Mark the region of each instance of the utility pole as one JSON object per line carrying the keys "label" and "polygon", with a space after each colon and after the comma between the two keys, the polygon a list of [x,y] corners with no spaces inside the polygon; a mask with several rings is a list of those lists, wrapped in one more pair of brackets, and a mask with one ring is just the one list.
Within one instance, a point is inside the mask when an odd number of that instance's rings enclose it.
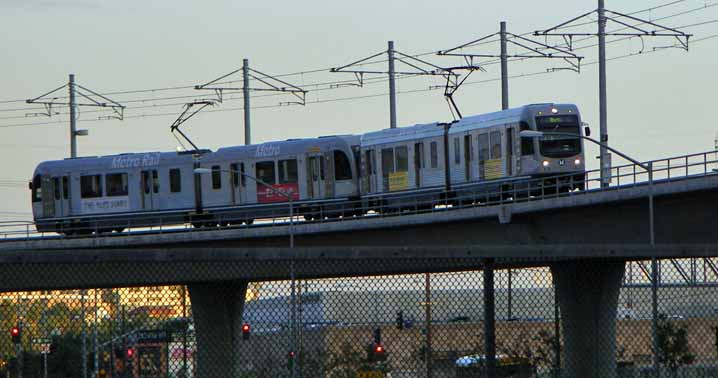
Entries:
{"label": "utility pole", "polygon": [[245,145],[250,145],[251,143],[250,111],[250,99],[249,68],[249,60],[245,58],[243,61],[243,90],[244,110],[243,108],[244,116],[244,139]]}
{"label": "utility pole", "polygon": [[77,158],[77,152],[76,139],[77,135],[76,124],[76,109],[77,107],[75,93],[75,75],[70,73],[68,87],[69,91],[70,128],[71,153],[70,158]]}
{"label": "utility pole", "polygon": [[[611,156],[608,152],[607,105],[606,38],[610,36],[629,37],[668,37],[677,39],[678,44],[670,47],[679,47],[688,50],[688,42],[691,35],[650,21],[606,9],[604,0],[598,0],[598,8],[548,29],[534,32],[534,36],[557,36],[562,38],[569,50],[573,51],[573,38],[580,36],[598,36],[599,74],[599,95],[600,139],[601,144],[599,157],[601,170],[600,169],[601,187],[607,187],[610,182]],[[561,29],[576,25],[570,25],[578,20],[588,17],[595,13],[598,17],[598,28],[597,33],[576,32],[565,33],[557,32]],[[607,32],[606,30],[609,20],[621,26],[618,30]],[[651,27],[655,28],[649,31]]]}
{"label": "utility pole", "polygon": [[[52,110],[55,105],[68,106],[70,118],[70,158],[77,158],[77,143],[76,136],[88,136],[88,130],[83,129],[77,130],[77,111],[80,106],[101,107],[109,108],[113,111],[114,115],[98,117],[98,119],[114,119],[123,120],[124,116],[124,106],[104,96],[82,86],[76,83],[75,74],[69,74],[69,79],[68,83],[61,86],[38,97],[25,100],[29,104],[42,104],[45,108],[45,112],[28,114],[25,116],[45,116],[49,117],[61,114]],[[51,96],[64,88],[67,87],[69,92],[67,97]],[[56,100],[68,98],[68,102],[59,102]],[[78,97],[85,100],[80,102],[77,101]]]}
{"label": "utility pole", "polygon": [[[185,107],[193,105],[201,105],[209,103],[222,103],[224,92],[231,92],[242,91],[244,104],[243,106],[244,118],[244,141],[245,145],[251,144],[250,106],[250,93],[254,91],[283,92],[294,96],[297,100],[285,102],[280,102],[280,105],[306,105],[306,94],[308,91],[272,76],[250,68],[249,63],[249,59],[245,58],[243,61],[243,66],[206,83],[194,86],[195,90],[211,90],[215,92],[217,99],[208,100],[202,99],[185,104]],[[231,76],[239,73],[241,70],[242,76],[242,87],[236,87],[227,85],[237,81],[223,81]],[[250,83],[251,79],[260,84],[254,87]],[[178,121],[187,113],[187,108],[185,111]],[[175,131],[176,127],[172,127],[172,131]]]}
{"label": "utility pole", "polygon": [[396,128],[397,124],[396,107],[396,91],[395,82],[394,41],[388,41],[388,68],[390,99],[390,128]]}
{"label": "utility pole", "polygon": [[[509,108],[508,85],[508,64],[507,41],[506,22],[502,21],[500,24],[500,38],[501,50],[500,54],[501,62],[501,74],[502,96],[502,110],[505,110]],[[510,275],[510,269],[509,272]]]}
{"label": "utility pole", "polygon": [[610,174],[610,162],[608,156],[608,151],[605,146],[608,142],[607,119],[607,93],[606,70],[606,29],[607,19],[605,13],[605,7],[604,0],[598,0],[598,37],[599,59],[599,105],[600,127],[600,141],[603,145],[600,148],[599,158],[600,160],[600,178],[602,187],[608,187]]}
{"label": "utility pole", "polygon": [[[382,51],[349,64],[338,67],[331,68],[329,72],[336,73],[350,73],[354,74],[357,80],[357,84],[342,84],[363,87],[365,74],[378,75],[388,75],[389,87],[390,122],[390,128],[396,128],[397,124],[396,105],[396,76],[412,76],[416,75],[435,76],[441,76],[447,79],[447,91],[448,91],[449,83],[452,78],[456,81],[458,76],[449,70],[413,56],[408,55],[395,50],[394,41],[388,41],[387,46],[387,50]],[[388,65],[388,70],[364,69],[351,69],[355,66],[367,66],[385,61],[370,61],[373,59],[384,55],[385,53],[387,57]],[[397,71],[397,63],[403,63],[409,69]],[[449,96],[445,91],[445,96]]]}

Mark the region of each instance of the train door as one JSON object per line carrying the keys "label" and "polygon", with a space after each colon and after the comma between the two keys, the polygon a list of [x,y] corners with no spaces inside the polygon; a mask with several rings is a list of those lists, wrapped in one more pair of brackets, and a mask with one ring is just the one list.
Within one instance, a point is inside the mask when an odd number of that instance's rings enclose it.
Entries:
{"label": "train door", "polygon": [[141,185],[140,183],[141,191],[141,201],[143,210],[154,210],[159,208],[159,185],[158,170],[143,170],[141,173]]}
{"label": "train door", "polygon": [[334,187],[335,180],[334,159],[334,155],[333,151],[324,153],[324,163],[323,167],[321,167],[324,173],[324,192],[325,198],[333,198],[335,194]]}
{"label": "train door", "polygon": [[246,200],[246,193],[245,186],[246,188],[245,167],[245,163],[234,163],[230,164],[230,191],[231,203],[236,205],[239,204],[244,204]]}
{"label": "train door", "polygon": [[324,183],[325,179],[324,170],[324,157],[321,155],[312,155],[307,157],[308,162],[307,167],[308,174],[307,175],[307,190],[308,198],[315,199],[319,199],[324,198],[325,191],[325,187]]}
{"label": "train door", "polygon": [[471,143],[471,136],[472,135],[468,134],[464,136],[464,169],[465,181],[467,182],[471,181],[471,173],[472,169],[471,162],[471,152],[472,148]]}
{"label": "train door", "polygon": [[514,154],[514,127],[510,127],[506,129],[506,151],[507,149],[506,158],[506,172],[507,176],[513,176]]}
{"label": "train door", "polygon": [[52,177],[53,195],[55,203],[55,215],[58,217],[68,216],[70,208],[69,201],[69,176],[64,176],[60,177]]}
{"label": "train door", "polygon": [[424,167],[424,147],[423,142],[418,142],[420,143],[415,143],[414,150],[414,159],[415,181],[415,187],[419,189],[422,185],[422,170]]}
{"label": "train door", "polygon": [[376,156],[375,150],[366,150],[364,153],[364,169],[365,169],[363,178],[365,185],[364,189],[366,193],[375,193],[377,190],[376,167]]}
{"label": "train door", "polygon": [[54,198],[55,189],[54,185],[54,181],[51,177],[47,176],[42,176],[42,194],[43,213],[44,217],[49,217],[51,218],[56,216],[55,213],[56,206]]}

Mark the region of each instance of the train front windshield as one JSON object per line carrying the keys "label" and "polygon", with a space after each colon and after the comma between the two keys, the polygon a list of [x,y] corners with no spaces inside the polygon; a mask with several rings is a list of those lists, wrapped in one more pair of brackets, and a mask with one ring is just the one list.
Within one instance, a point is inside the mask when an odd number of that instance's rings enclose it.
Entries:
{"label": "train front windshield", "polygon": [[548,134],[555,133],[580,135],[580,127],[578,117],[574,115],[551,116],[536,117],[537,130],[547,134],[539,142],[541,155],[546,157],[559,158],[571,157],[581,153],[581,142],[579,137],[573,137],[566,135],[556,135],[552,136]]}

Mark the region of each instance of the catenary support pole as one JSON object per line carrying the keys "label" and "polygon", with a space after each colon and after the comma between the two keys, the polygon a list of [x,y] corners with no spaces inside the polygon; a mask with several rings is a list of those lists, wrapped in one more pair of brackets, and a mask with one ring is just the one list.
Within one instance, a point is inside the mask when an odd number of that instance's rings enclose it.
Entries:
{"label": "catenary support pole", "polygon": [[390,106],[390,128],[396,128],[397,124],[396,107],[396,97],[395,74],[394,49],[394,41],[388,41],[388,47],[387,54],[388,52],[389,75]]}
{"label": "catenary support pole", "polygon": [[86,319],[86,290],[80,290],[81,300],[81,313],[80,317],[81,325],[81,349],[82,355],[81,359],[82,367],[82,378],[87,378],[87,342]]}
{"label": "catenary support pole", "polygon": [[431,273],[425,273],[425,318],[426,340],[426,378],[433,378],[432,349],[432,306],[431,283]]}
{"label": "catenary support pole", "polygon": [[77,158],[77,147],[76,140],[77,136],[76,113],[77,108],[75,92],[75,75],[70,73],[69,78],[69,82],[68,86],[69,90],[69,96],[70,104],[69,108],[70,114],[70,145],[71,151],[70,158]]}
{"label": "catenary support pole", "polygon": [[[660,362],[658,354],[658,289],[659,281],[658,262],[654,253],[651,259],[651,280],[652,302],[652,337],[653,357],[654,377],[660,378]],[[649,223],[650,243],[652,250],[655,246],[655,234],[654,211],[653,176],[653,162],[648,162],[649,188]]]}
{"label": "catenary support pole", "polygon": [[[599,55],[599,99],[600,135],[600,141],[603,145],[608,143],[607,121],[607,99],[606,56],[606,27],[607,19],[605,13],[605,9],[604,0],[598,0],[598,33]],[[600,148],[600,174],[602,187],[607,187],[609,178],[607,172],[609,163],[607,157],[608,152],[606,148],[602,146]]]}
{"label": "catenary support pole", "polygon": [[484,334],[486,370],[486,378],[496,378],[496,350],[495,327],[495,303],[494,280],[494,264],[493,259],[486,259],[484,262],[483,279],[484,303]]}
{"label": "catenary support pole", "polygon": [[508,85],[508,66],[507,45],[507,41],[506,22],[502,21],[500,24],[501,58],[501,76],[502,98],[502,110],[505,110],[509,108]]}
{"label": "catenary support pole", "polygon": [[251,135],[250,112],[250,96],[249,73],[249,59],[243,59],[243,97],[244,103],[243,107],[244,117],[244,145],[251,145]]}

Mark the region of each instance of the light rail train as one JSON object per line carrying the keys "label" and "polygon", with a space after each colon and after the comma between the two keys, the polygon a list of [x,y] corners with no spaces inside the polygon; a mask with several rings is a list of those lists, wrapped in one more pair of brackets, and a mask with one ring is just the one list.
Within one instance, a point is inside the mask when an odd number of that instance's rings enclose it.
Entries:
{"label": "light rail train", "polygon": [[[536,188],[528,187],[529,179],[544,178],[557,190],[582,190],[585,171],[581,116],[575,104],[530,104],[498,112],[467,117],[455,122],[422,124],[355,135],[331,136],[222,148],[216,151],[154,152],[78,158],[43,162],[37,166],[30,184],[33,214],[38,231],[68,234],[120,231],[130,226],[135,227],[190,223],[196,227],[250,223],[257,219],[287,216],[289,195],[295,212],[309,220],[320,218],[359,215],[370,211],[381,212],[397,211],[409,206],[426,208],[465,197],[467,193],[497,193],[520,189],[529,194]],[[540,139],[519,137],[522,130],[559,132],[565,135]]]}

